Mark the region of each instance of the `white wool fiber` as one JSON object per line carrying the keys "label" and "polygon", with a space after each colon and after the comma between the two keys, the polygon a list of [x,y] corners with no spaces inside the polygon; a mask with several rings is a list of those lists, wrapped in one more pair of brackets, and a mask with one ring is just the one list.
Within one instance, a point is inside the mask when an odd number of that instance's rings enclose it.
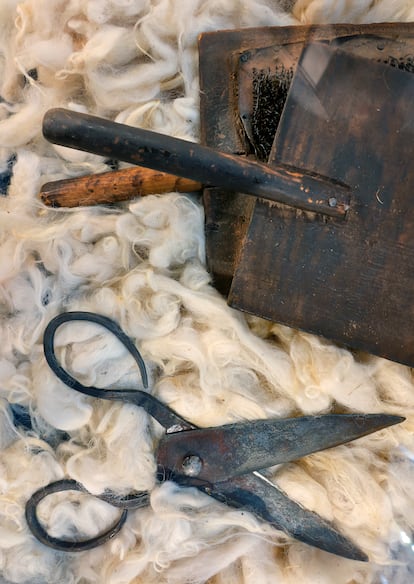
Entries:
{"label": "white wool fiber", "polygon": [[[395,582],[404,582],[397,548],[414,528],[413,462],[414,386],[411,369],[385,360],[351,352],[322,339],[233,311],[215,289],[206,268],[203,207],[198,195],[156,194],[114,207],[51,210],[40,203],[37,193],[44,182],[109,170],[106,158],[49,144],[41,135],[42,116],[50,107],[64,107],[194,141],[199,140],[199,95],[197,39],[201,32],[242,27],[340,22],[411,21],[414,15],[410,0],[225,0],[1,0],[0,11],[0,169],[14,168],[7,196],[0,197],[0,575],[8,582],[27,584],[327,584],[377,584],[390,567]],[[148,368],[149,387],[145,389],[132,357],[111,334],[96,325],[78,322],[61,327],[56,335],[56,352],[62,364],[83,383],[100,387],[147,390],[193,423],[205,427],[250,419],[342,412],[382,412],[407,416],[405,422],[352,443],[267,470],[265,475],[301,504],[332,522],[370,555],[366,565],[333,556],[296,541],[241,509],[231,508],[194,489],[185,489],[171,482],[157,484],[154,450],[164,429],[141,409],[129,404],[89,398],[66,387],[52,374],[43,356],[42,339],[46,325],[56,314],[72,310],[92,311],[113,318],[136,343]],[[150,506],[132,511],[120,534],[102,547],[79,554],[63,554],[36,542],[25,523],[24,504],[37,488],[64,477],[79,481],[92,493],[150,491]],[[65,493],[43,500],[39,513],[53,535],[88,537],[109,526],[120,513],[98,499],[75,493]],[[31,429],[15,416],[16,411],[27,412]]]}
{"label": "white wool fiber", "polygon": [[344,22],[365,23],[395,21],[412,21],[414,16],[414,8],[411,0],[335,0],[335,3],[328,0],[297,0],[293,10],[293,15],[302,23],[331,23]]}

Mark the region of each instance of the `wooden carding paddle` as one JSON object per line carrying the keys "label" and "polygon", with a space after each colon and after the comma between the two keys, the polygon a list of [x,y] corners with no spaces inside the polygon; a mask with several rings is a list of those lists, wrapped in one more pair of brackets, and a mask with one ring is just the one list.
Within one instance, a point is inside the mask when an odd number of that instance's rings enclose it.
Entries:
{"label": "wooden carding paddle", "polygon": [[[285,68],[291,64],[281,62],[280,55],[287,50],[294,59],[293,71],[305,44],[314,41],[326,41],[343,44],[360,55],[399,66],[401,56],[413,57],[414,51],[414,23],[394,23],[354,24],[339,24],[253,28],[205,33],[201,35],[199,47],[200,61],[200,80],[201,142],[221,151],[246,155],[258,153],[257,142],[252,149],[246,140],[248,124],[242,122],[242,116],[250,111],[248,101],[253,94],[254,70],[261,76],[262,71],[270,70],[271,76],[282,64]],[[216,288],[223,294],[228,295],[242,245],[254,206],[254,200],[234,191],[232,196],[218,188],[204,190],[204,201],[206,221],[206,247],[208,263]],[[277,125],[276,115],[275,123],[267,125],[265,136],[260,132],[259,140],[268,139],[270,144],[265,144],[268,154]],[[256,105],[261,116],[263,100],[259,99]],[[241,61],[248,51],[250,55],[249,61]]]}
{"label": "wooden carding paddle", "polygon": [[231,287],[229,303],[236,308],[329,338],[340,343],[413,366],[414,362],[414,306],[412,301],[414,290],[414,168],[412,163],[414,122],[412,107],[414,96],[414,75],[365,59],[320,43],[308,45],[302,54],[279,125],[268,165],[290,164],[340,180],[352,186],[352,206],[344,222],[314,213],[300,212],[279,205],[257,200]]}

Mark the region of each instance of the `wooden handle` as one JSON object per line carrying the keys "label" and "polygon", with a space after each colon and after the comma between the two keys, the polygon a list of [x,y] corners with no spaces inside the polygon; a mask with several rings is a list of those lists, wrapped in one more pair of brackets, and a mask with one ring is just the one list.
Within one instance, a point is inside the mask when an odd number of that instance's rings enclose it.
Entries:
{"label": "wooden handle", "polygon": [[132,167],[123,170],[108,172],[76,178],[61,180],[46,183],[41,187],[40,198],[45,204],[52,207],[72,207],[114,203],[151,194],[157,194],[175,191],[182,192],[193,192],[201,189],[201,184],[195,181],[141,167]]}
{"label": "wooden handle", "polygon": [[344,217],[349,207],[350,190],[346,186],[326,178],[305,173],[297,169],[285,167],[271,167],[236,156],[218,152],[202,145],[80,113],[57,108],[46,112],[43,123],[43,133],[46,139],[54,143],[165,172],[192,179],[207,185],[221,187],[227,190],[249,194],[309,211],[319,212],[336,217]]}

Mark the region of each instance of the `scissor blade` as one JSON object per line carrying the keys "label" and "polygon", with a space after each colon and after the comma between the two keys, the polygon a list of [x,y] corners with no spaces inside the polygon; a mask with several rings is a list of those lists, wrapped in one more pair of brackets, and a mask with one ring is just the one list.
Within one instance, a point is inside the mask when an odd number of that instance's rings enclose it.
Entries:
{"label": "scissor blade", "polygon": [[190,476],[213,483],[282,463],[296,460],[308,454],[336,446],[353,440],[381,429],[403,421],[402,417],[383,414],[367,414],[365,415],[338,415],[306,416],[296,418],[261,420],[231,424],[213,428],[198,429],[167,435],[160,443],[158,454],[158,464],[176,475],[191,474],[185,471],[185,463],[190,456],[198,458],[199,463]]}
{"label": "scissor blade", "polygon": [[294,538],[300,541],[326,551],[349,559],[361,561],[368,561],[367,555],[350,540],[338,531],[333,524],[325,520],[315,513],[307,510],[291,499],[280,489],[260,473],[256,472],[245,476],[236,478],[216,484],[212,488],[201,489],[216,499],[234,507],[242,507]]}

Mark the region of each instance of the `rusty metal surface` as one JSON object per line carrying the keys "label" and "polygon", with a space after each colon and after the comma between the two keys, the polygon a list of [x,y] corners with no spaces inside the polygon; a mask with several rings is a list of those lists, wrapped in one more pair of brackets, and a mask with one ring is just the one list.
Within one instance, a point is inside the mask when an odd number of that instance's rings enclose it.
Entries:
{"label": "rusty metal surface", "polygon": [[188,457],[195,456],[202,462],[197,472],[191,471],[192,476],[211,485],[217,482],[279,464],[293,461],[315,452],[343,444],[402,421],[401,417],[383,414],[357,415],[349,414],[339,415],[330,414],[321,416],[307,416],[283,419],[268,419],[237,423],[211,428],[204,428],[166,435],[161,441],[157,453],[157,464],[173,476],[186,474],[185,464]]}
{"label": "rusty metal surface", "polygon": [[368,561],[367,555],[354,543],[338,531],[333,524],[323,519],[317,514],[307,510],[291,499],[279,488],[260,473],[258,472],[235,478],[228,482],[217,483],[212,491],[204,489],[209,495],[228,505],[245,509],[298,540],[323,550],[357,561]]}

